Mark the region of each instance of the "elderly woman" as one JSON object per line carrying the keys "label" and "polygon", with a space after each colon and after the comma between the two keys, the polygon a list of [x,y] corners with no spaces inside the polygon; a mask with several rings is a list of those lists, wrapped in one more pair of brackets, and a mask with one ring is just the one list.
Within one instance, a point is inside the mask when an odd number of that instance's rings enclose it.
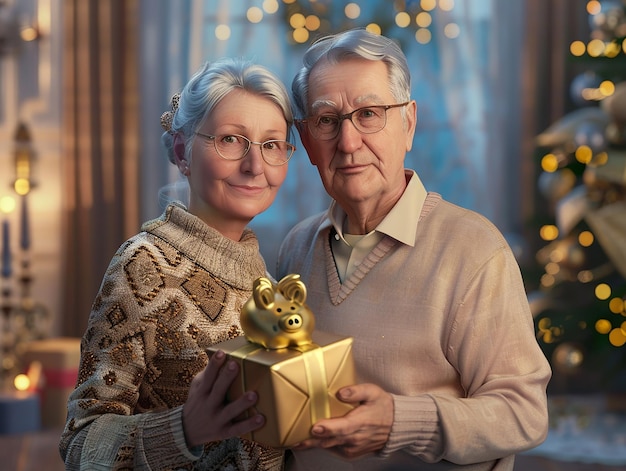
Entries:
{"label": "elderly woman", "polygon": [[254,279],[267,274],[256,236],[247,226],[252,219],[270,206],[285,178],[289,160],[296,148],[288,141],[293,120],[288,93],[282,83],[265,68],[242,61],[224,60],[204,65],[172,101],[172,110],[162,115],[163,141],[170,159],[189,182],[189,205],[171,203],[160,218],[144,223],[140,233],[126,241],[114,255],[95,300],[83,340],[78,383],[69,400],[67,421],[59,447],[67,469],[110,469],[277,470],[283,468],[283,453],[237,437],[262,426],[265,418],[258,414],[242,420],[241,413],[255,404],[257,397],[252,390],[227,403],[226,392],[239,371],[220,351],[209,360],[205,351],[211,345],[242,334],[238,310],[250,296]]}

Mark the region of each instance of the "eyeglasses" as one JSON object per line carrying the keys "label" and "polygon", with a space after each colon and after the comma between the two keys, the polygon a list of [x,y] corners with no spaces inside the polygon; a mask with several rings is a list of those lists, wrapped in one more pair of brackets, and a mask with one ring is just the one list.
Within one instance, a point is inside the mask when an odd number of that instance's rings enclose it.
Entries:
{"label": "eyeglasses", "polygon": [[278,166],[283,165],[289,161],[297,147],[285,140],[269,140],[262,142],[254,142],[244,136],[236,134],[214,135],[210,135],[199,132],[195,132],[196,135],[200,136],[212,141],[218,155],[225,160],[234,161],[243,159],[247,154],[253,144],[260,146],[261,154],[264,161],[271,166]]}
{"label": "eyeglasses", "polygon": [[338,136],[341,125],[343,120],[349,119],[358,131],[364,134],[372,134],[380,131],[385,127],[387,118],[387,110],[408,105],[411,102],[399,103],[401,104],[367,106],[353,110],[352,112],[341,115],[334,113],[325,113],[298,121],[302,123],[307,123],[309,129],[314,138],[322,140],[331,140]]}

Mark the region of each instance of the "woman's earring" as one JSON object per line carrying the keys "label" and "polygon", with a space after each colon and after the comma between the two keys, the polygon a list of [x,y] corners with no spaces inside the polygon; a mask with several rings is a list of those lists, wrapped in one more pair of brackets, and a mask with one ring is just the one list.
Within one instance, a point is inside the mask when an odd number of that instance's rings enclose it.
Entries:
{"label": "woman's earring", "polygon": [[189,168],[188,163],[186,160],[182,160],[180,163],[180,164],[179,168],[182,174],[186,176],[189,174]]}

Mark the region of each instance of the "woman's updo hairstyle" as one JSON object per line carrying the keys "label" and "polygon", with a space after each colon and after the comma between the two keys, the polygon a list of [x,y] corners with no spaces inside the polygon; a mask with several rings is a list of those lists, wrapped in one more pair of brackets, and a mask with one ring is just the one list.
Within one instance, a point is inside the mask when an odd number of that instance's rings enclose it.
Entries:
{"label": "woman's updo hairstyle", "polygon": [[162,136],[161,140],[167,152],[168,158],[172,163],[176,163],[173,147],[174,135],[179,134],[184,138],[186,159],[190,161],[190,154],[191,144],[196,132],[218,103],[230,92],[235,89],[240,89],[259,96],[267,98],[279,106],[283,113],[287,124],[287,140],[290,139],[293,120],[291,104],[288,92],[282,81],[265,67],[240,59],[225,58],[209,63],[205,63],[191,78],[180,94],[172,96],[171,110],[164,113],[161,117],[161,124],[165,131]]}

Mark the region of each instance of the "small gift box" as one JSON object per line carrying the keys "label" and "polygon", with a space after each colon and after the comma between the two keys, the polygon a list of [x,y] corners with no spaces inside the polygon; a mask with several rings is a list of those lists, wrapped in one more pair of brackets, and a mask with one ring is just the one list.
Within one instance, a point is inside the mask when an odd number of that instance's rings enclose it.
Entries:
{"label": "small gift box", "polygon": [[208,352],[210,356],[220,349],[240,365],[240,378],[233,383],[229,392],[229,397],[240,397],[244,391],[253,390],[258,393],[258,401],[254,409],[265,416],[266,422],[263,427],[249,434],[245,438],[277,448],[289,447],[309,438],[312,425],[320,419],[342,416],[353,407],[338,400],[335,395],[340,388],[356,383],[352,353],[352,338],[314,330],[314,315],[305,303],[306,290],[298,275],[288,275],[275,286],[265,277],[255,281],[252,298],[242,307],[241,322],[245,336],[229,340],[212,346]]}

